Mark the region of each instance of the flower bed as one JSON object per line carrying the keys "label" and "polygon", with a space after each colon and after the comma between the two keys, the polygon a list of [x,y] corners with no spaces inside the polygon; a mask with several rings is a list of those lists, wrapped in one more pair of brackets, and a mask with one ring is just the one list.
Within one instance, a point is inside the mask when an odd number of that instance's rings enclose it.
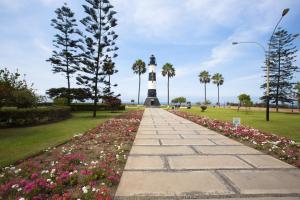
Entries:
{"label": "flower bed", "polygon": [[262,151],[295,166],[300,167],[300,145],[289,139],[272,134],[263,132],[256,129],[241,125],[236,127],[230,122],[221,121],[191,114],[184,112],[171,110],[172,113],[201,125],[208,128],[223,134],[224,135],[237,140],[247,145]]}
{"label": "flower bed", "polygon": [[65,144],[56,148],[48,148],[40,155],[26,160],[15,166],[10,166],[0,170],[0,199],[29,199],[38,200],[45,199],[62,200],[75,199],[88,200],[92,199],[107,200],[111,199],[115,191],[123,170],[137,130],[142,116],[143,111],[131,111],[119,117],[109,120],[95,128],[88,131],[84,134],[75,135],[72,140]]}

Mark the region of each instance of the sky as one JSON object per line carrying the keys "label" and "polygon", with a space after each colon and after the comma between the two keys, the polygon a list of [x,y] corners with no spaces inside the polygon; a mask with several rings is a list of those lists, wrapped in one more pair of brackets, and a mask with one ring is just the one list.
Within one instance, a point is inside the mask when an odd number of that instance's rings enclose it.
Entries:
{"label": "sky", "polygon": [[[136,59],[143,59],[148,65],[150,55],[155,54],[157,61],[157,89],[158,97],[161,102],[167,102],[167,78],[161,75],[161,68],[167,62],[172,63],[176,71],[176,76],[170,80],[170,99],[182,96],[193,102],[204,102],[204,86],[199,81],[198,74],[203,70],[207,70],[211,74],[220,73],[224,76],[225,82],[220,88],[221,103],[237,101],[237,96],[242,93],[249,94],[256,103],[264,91],[259,87],[264,81],[262,67],[264,59],[264,51],[257,46],[252,44],[231,45],[235,41],[257,41],[266,47],[274,27],[279,19],[284,8],[290,8],[290,12],[285,16],[280,25],[291,33],[300,33],[300,0],[165,0],[110,0],[117,13],[118,25],[115,31],[119,36],[117,43],[119,49],[118,56],[115,60],[119,73],[112,77],[112,81],[119,85],[113,91],[121,94],[122,102],[127,102],[133,99],[137,102],[138,84],[138,76],[133,73],[131,68]],[[54,11],[65,2],[72,8],[79,20],[84,17],[82,6],[85,0],[0,0],[0,68],[5,67],[12,71],[19,70],[22,74],[26,74],[26,80],[33,84],[38,94],[44,95],[47,89],[55,87],[66,87],[67,83],[63,74],[53,74],[51,64],[44,61],[49,58],[53,49],[52,42],[55,31],[50,25],[50,20],[55,17]],[[217,86],[211,83],[207,85],[207,98],[214,103],[217,96]],[[141,91],[142,102],[147,97],[147,73],[142,76]],[[300,49],[300,38],[293,42]],[[300,72],[295,75],[295,81],[300,81]],[[72,81],[72,87],[77,87],[74,75]],[[299,51],[296,65],[300,66]]]}

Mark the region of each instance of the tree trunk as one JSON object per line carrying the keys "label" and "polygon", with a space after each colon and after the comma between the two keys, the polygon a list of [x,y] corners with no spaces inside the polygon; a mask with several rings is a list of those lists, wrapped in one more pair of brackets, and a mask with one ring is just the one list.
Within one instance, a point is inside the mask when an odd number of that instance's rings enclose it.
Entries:
{"label": "tree trunk", "polygon": [[70,94],[70,79],[69,68],[69,64],[68,49],[68,35],[66,31],[65,34],[65,38],[66,42],[65,46],[66,44],[65,49],[66,59],[67,75],[68,89],[67,91],[68,95],[67,100],[68,98],[68,103],[69,107],[71,103]]}
{"label": "tree trunk", "polygon": [[168,77],[168,107],[169,105],[169,75]]}
{"label": "tree trunk", "polygon": [[109,74],[109,95],[111,92],[111,79]]}
{"label": "tree trunk", "polygon": [[280,39],[278,42],[278,74],[277,79],[276,94],[276,112],[278,112],[279,108],[278,109],[279,94],[279,84],[280,80],[281,68],[281,54],[280,43]]}
{"label": "tree trunk", "polygon": [[219,85],[217,86],[218,88],[218,104],[220,108],[219,95]]}
{"label": "tree trunk", "polygon": [[98,46],[97,61],[96,71],[95,86],[95,90],[94,105],[93,116],[95,119],[97,111],[98,94],[98,76],[100,64],[100,59],[102,50],[101,45],[101,31],[102,27],[101,22],[102,13],[101,15],[102,7],[100,2],[99,16],[100,16],[99,28],[100,27],[98,42]]}
{"label": "tree trunk", "polygon": [[139,106],[140,96],[140,88],[141,76],[140,78],[141,74],[139,74],[139,81],[138,94],[138,104]]}
{"label": "tree trunk", "polygon": [[70,78],[69,73],[67,73],[67,77],[68,87],[68,105],[70,106],[71,102],[71,98],[70,95],[71,97],[70,86]]}
{"label": "tree trunk", "polygon": [[206,100],[207,102],[206,97],[206,83],[204,83],[205,95],[205,100],[204,104],[206,104]]}

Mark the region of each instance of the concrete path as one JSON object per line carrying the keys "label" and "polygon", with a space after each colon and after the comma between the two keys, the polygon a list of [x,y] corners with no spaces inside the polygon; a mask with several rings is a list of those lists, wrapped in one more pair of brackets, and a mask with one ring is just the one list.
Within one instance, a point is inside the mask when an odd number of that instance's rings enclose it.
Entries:
{"label": "concrete path", "polygon": [[293,200],[300,199],[300,170],[281,161],[219,134],[206,128],[170,113],[162,109],[154,108],[146,109],[133,146],[120,182],[115,199],[227,199],[242,200],[246,199],[253,200]]}

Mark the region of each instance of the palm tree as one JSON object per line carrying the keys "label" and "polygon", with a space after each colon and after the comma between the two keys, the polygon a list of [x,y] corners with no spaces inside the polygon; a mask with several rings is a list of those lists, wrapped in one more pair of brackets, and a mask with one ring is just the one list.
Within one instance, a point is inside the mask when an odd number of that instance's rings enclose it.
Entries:
{"label": "palm tree", "polygon": [[175,76],[175,69],[174,69],[172,64],[168,63],[167,63],[163,66],[162,70],[162,74],[163,76],[167,76],[168,80],[168,86],[167,84],[168,90],[168,106],[169,104],[169,79]]}
{"label": "palm tree", "polygon": [[139,82],[138,97],[138,104],[139,106],[140,95],[140,91],[141,75],[144,74],[146,71],[146,66],[145,62],[140,59],[139,59],[133,64],[132,69],[134,73],[139,75]]}
{"label": "palm tree", "polygon": [[206,84],[209,83],[210,83],[210,76],[209,72],[204,70],[205,71],[200,72],[199,76],[198,74],[200,82],[200,83],[204,83],[205,95],[205,103],[207,102],[206,95]]}
{"label": "palm tree", "polygon": [[[106,59],[104,61],[103,66],[103,70],[106,76],[107,74],[108,76],[108,83],[107,81],[108,87],[108,92],[110,95],[111,91],[111,76],[116,73],[118,73],[118,70],[115,69],[115,64],[111,59],[110,57],[106,57]],[[115,86],[117,85],[112,85]]]}
{"label": "palm tree", "polygon": [[224,79],[222,75],[223,74],[217,73],[212,76],[213,83],[217,85],[218,91],[218,103],[217,103],[220,107],[219,96],[219,86],[222,85],[223,85],[224,81]]}

